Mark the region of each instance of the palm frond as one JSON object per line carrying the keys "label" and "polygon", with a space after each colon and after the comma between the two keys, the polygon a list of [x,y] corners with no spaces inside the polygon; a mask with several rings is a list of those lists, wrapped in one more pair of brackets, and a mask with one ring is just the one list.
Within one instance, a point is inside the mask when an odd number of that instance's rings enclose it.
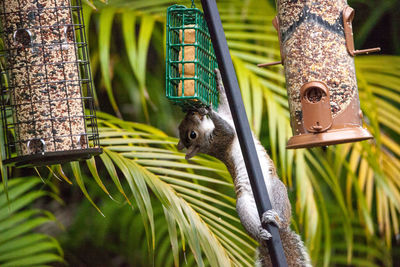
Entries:
{"label": "palm frond", "polygon": [[[104,154],[99,158],[101,162],[88,162],[94,172],[98,172],[101,165],[105,166],[118,191],[123,192],[128,199],[132,197],[140,212],[148,243],[147,247],[152,250],[156,247],[154,207],[162,205],[170,236],[175,264],[180,257],[177,245],[187,243],[197,264],[201,266],[207,262],[212,266],[228,266],[232,263],[239,266],[251,265],[255,244],[244,231],[236,217],[234,195],[232,182],[222,181],[228,174],[224,165],[206,157],[197,156],[190,162],[184,161],[184,154],[176,151],[177,139],[169,137],[157,129],[136,123],[127,122],[99,112],[100,136]],[[129,191],[122,189],[120,174],[129,186]],[[154,204],[153,195],[160,204]],[[191,172],[185,172],[189,168]]]}
{"label": "palm frond", "polygon": [[47,191],[33,190],[41,181],[38,177],[25,177],[21,178],[14,178],[8,182],[8,188],[9,200],[5,197],[4,185],[0,185],[0,266],[35,266],[47,264],[55,262],[63,262],[63,252],[57,240],[47,235],[34,231],[34,229],[42,225],[55,220],[54,216],[50,213],[40,209],[28,208],[35,200],[47,195]]}

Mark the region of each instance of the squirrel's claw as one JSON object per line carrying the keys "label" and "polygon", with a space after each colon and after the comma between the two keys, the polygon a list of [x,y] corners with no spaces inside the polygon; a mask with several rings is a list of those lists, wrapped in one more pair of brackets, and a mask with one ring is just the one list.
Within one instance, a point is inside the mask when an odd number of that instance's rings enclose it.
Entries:
{"label": "squirrel's claw", "polygon": [[219,69],[217,68],[215,69],[214,70],[214,71],[216,75],[216,82],[218,91],[224,91],[223,83],[221,74]]}
{"label": "squirrel's claw", "polygon": [[[261,220],[262,225],[273,223],[274,224],[279,228],[281,227],[281,222],[280,218],[278,214],[275,210],[271,209],[263,213]],[[259,228],[259,237],[261,241],[266,241],[270,239],[272,237],[270,233],[260,225]]]}
{"label": "squirrel's claw", "polygon": [[261,243],[261,241],[266,241],[271,239],[272,235],[265,229],[260,225],[259,228],[259,235],[258,235]]}
{"label": "squirrel's claw", "polygon": [[202,107],[198,109],[198,113],[202,116],[204,116],[208,114],[209,113],[209,109],[206,107]]}
{"label": "squirrel's claw", "polygon": [[261,222],[263,225],[266,224],[271,224],[271,223],[276,225],[280,230],[281,226],[281,220],[277,212],[273,209],[272,209],[263,213],[261,220]]}

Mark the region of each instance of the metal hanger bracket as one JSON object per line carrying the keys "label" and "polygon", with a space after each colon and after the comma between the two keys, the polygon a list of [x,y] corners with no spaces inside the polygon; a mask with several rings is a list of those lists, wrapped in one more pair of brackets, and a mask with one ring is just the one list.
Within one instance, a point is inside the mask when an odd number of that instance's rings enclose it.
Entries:
{"label": "metal hanger bracket", "polygon": [[345,37],[347,50],[350,55],[354,57],[354,56],[362,54],[367,54],[381,51],[381,47],[372,48],[360,50],[355,50],[354,45],[354,39],[353,35],[352,22],[354,18],[355,13],[354,9],[349,6],[346,6],[343,10],[343,22]]}
{"label": "metal hanger bracket", "polygon": [[275,16],[273,20],[272,19],[272,23],[278,34],[278,35],[280,50],[281,61],[272,62],[268,63],[263,63],[256,65],[259,67],[264,67],[276,65],[281,64],[283,65],[284,63],[284,55],[281,44],[281,39],[279,23],[278,16]]}

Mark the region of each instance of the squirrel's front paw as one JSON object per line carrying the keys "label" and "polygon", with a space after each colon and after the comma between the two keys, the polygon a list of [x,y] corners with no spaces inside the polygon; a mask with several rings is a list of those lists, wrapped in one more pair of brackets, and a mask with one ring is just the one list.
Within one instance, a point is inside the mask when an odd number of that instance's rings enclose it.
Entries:
{"label": "squirrel's front paw", "polygon": [[209,108],[207,107],[202,107],[198,109],[197,112],[202,116],[204,116],[208,114],[209,112]]}
{"label": "squirrel's front paw", "polygon": [[272,235],[265,229],[260,225],[259,228],[259,237],[260,241],[266,241],[271,239]]}
{"label": "squirrel's front paw", "polygon": [[280,230],[281,226],[281,220],[277,212],[273,209],[272,209],[263,213],[261,220],[261,221],[263,225],[272,223],[276,225]]}
{"label": "squirrel's front paw", "polygon": [[224,91],[224,88],[221,74],[219,69],[217,68],[215,69],[214,70],[214,71],[216,75],[216,79],[217,89],[220,91]]}

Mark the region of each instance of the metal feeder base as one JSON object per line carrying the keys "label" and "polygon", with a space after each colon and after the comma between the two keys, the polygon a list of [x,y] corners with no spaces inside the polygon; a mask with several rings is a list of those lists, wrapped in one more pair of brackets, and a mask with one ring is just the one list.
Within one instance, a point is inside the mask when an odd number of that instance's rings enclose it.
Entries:
{"label": "metal feeder base", "polygon": [[102,148],[92,148],[86,149],[67,151],[46,152],[39,154],[30,155],[22,156],[2,161],[4,165],[16,167],[18,168],[23,167],[33,167],[50,165],[55,164],[59,164],[67,162],[74,161],[86,160],[94,156],[98,155],[102,153]]}
{"label": "metal feeder base", "polygon": [[287,149],[308,148],[319,146],[325,146],[353,142],[361,141],[371,139],[374,137],[369,133],[369,131],[361,127],[356,127],[352,128],[348,128],[334,129],[321,133],[311,133],[303,134],[291,137],[288,142],[286,147]]}

